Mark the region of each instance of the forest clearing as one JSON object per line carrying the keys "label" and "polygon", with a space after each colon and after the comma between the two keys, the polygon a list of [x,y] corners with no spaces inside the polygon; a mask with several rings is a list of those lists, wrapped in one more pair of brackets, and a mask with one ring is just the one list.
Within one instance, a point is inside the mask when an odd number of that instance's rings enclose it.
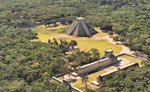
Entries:
{"label": "forest clearing", "polygon": [[103,32],[98,28],[96,28],[96,29],[98,33],[96,34],[92,37],[91,38],[83,37],[70,36],[66,35],[64,31],[63,31],[66,27],[66,25],[62,25],[55,27],[50,27],[46,28],[44,25],[41,25],[37,26],[33,28],[33,32],[37,33],[38,35],[37,34],[38,39],[34,39],[33,41],[37,41],[46,42],[50,39],[51,39],[55,38],[59,40],[59,39],[68,41],[75,40],[76,40],[78,44],[77,47],[78,48],[82,50],[90,50],[91,48],[95,48],[99,50],[101,55],[103,56],[104,55],[104,51],[108,49],[112,49],[113,50],[115,54],[119,54],[121,52],[122,48],[122,46],[120,45],[113,44],[107,41],[108,40],[104,38],[110,35],[107,35],[109,34]]}

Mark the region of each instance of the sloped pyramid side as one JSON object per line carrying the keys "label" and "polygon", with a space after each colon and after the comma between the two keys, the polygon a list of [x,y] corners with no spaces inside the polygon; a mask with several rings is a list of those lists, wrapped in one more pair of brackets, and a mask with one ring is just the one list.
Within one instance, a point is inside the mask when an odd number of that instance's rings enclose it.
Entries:
{"label": "sloped pyramid side", "polygon": [[87,22],[77,20],[75,21],[65,30],[68,35],[81,36],[82,37],[87,36],[91,36],[97,33],[94,28],[93,28],[86,23]]}

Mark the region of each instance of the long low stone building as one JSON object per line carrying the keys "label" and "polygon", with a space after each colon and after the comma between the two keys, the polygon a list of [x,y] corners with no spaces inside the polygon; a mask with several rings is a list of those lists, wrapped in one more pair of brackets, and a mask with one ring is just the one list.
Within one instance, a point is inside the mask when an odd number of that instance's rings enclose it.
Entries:
{"label": "long low stone building", "polygon": [[105,52],[105,56],[101,59],[97,61],[81,66],[78,66],[76,69],[76,73],[79,75],[86,74],[100,69],[101,68],[114,64],[117,62],[117,56],[116,58],[113,54],[113,51],[111,50],[106,50]]}

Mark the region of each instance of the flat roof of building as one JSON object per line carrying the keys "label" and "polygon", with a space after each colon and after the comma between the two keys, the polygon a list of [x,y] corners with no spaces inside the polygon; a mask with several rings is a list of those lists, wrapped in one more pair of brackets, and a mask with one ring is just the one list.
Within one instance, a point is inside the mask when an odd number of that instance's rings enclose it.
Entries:
{"label": "flat roof of building", "polygon": [[103,58],[105,59],[101,59],[91,63],[81,66],[77,67],[77,69],[80,68],[84,68],[94,64],[97,63],[104,62],[102,61],[106,60],[110,58]]}

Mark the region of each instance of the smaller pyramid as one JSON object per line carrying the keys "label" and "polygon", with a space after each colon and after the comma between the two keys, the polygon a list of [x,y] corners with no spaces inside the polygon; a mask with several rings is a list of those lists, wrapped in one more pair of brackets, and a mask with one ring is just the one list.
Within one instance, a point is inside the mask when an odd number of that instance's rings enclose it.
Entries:
{"label": "smaller pyramid", "polygon": [[76,19],[66,30],[65,28],[65,32],[69,35],[72,35],[82,37],[88,37],[93,35],[97,33],[96,30],[89,25],[85,22],[84,18],[80,17],[76,18]]}

